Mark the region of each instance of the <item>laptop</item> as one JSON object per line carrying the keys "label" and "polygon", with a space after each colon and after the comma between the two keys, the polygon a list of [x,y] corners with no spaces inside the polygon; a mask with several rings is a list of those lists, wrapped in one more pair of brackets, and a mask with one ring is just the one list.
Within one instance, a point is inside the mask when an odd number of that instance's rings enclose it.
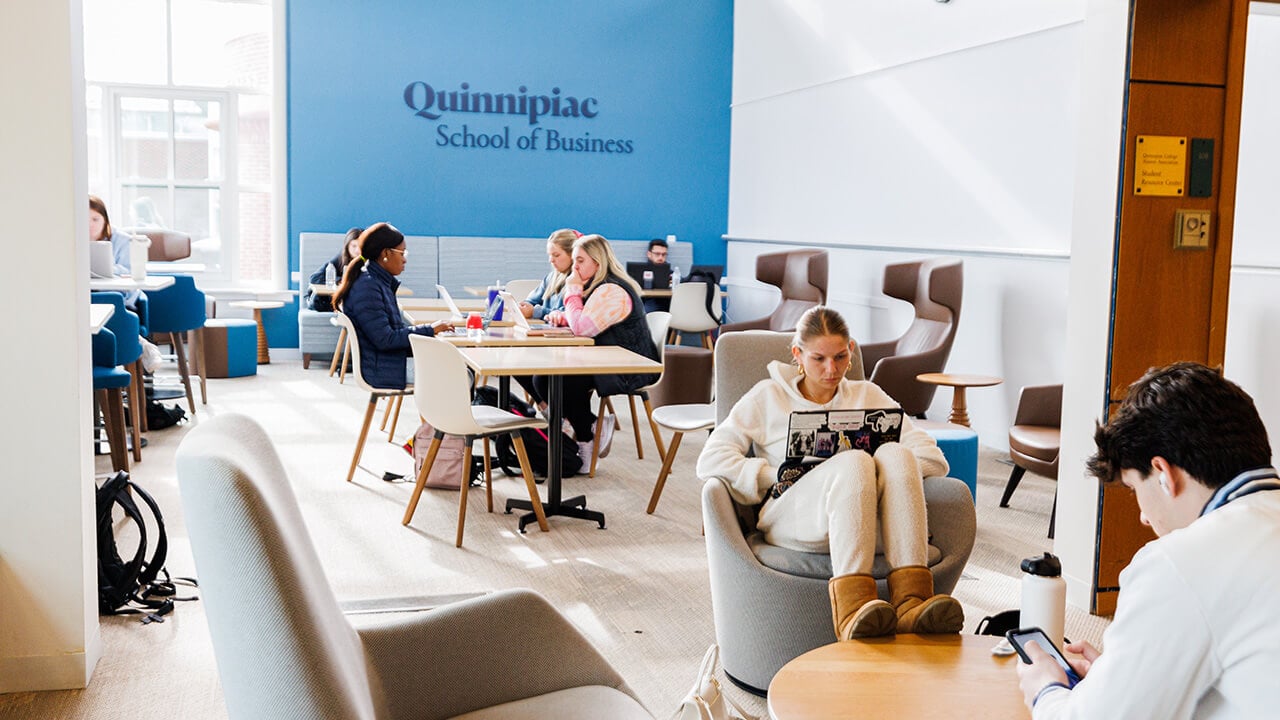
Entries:
{"label": "laptop", "polygon": [[511,318],[515,332],[519,335],[540,336],[574,336],[571,328],[541,324],[536,327],[532,325],[520,310],[518,300],[508,292],[502,291],[498,296],[506,305],[506,312]]}
{"label": "laptop", "polygon": [[[449,292],[444,286],[437,284],[436,288],[440,296],[445,302],[452,316],[452,320],[456,322],[464,322],[468,318],[469,314],[461,311]],[[493,317],[503,305],[500,296],[495,296],[494,301],[487,306],[482,316],[484,327],[488,327]]]}
{"label": "laptop", "polygon": [[[657,264],[649,262],[633,262],[626,263],[626,271],[642,289],[668,289],[671,285],[671,264]],[[646,273],[650,273],[648,277],[644,277]]]}
{"label": "laptop", "polygon": [[872,408],[855,410],[805,411],[792,412],[789,419],[787,453],[787,459],[825,459],[845,450],[860,449],[873,454],[883,443],[896,442],[900,439],[904,412],[899,408]]}
{"label": "laptop", "polygon": [[91,241],[90,250],[90,274],[92,278],[113,278],[115,274],[114,254],[111,241]]}

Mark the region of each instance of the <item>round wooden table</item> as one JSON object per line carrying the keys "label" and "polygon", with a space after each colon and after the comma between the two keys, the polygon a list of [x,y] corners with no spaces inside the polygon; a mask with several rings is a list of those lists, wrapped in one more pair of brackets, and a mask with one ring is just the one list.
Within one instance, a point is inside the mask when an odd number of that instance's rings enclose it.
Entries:
{"label": "round wooden table", "polygon": [[951,412],[948,418],[949,422],[967,427],[970,425],[966,401],[966,387],[982,387],[998,385],[1004,382],[1002,378],[982,375],[941,373],[924,373],[916,376],[918,381],[933,384],[953,387],[954,391]]}
{"label": "round wooden table", "polygon": [[230,306],[252,309],[257,327],[257,364],[270,364],[268,343],[262,319],[262,310],[280,308],[284,306],[284,302],[280,301],[247,300],[231,302]]}
{"label": "round wooden table", "polygon": [[1016,656],[1002,657],[989,653],[1000,638],[974,635],[903,635],[835,643],[810,651],[789,662],[775,675],[768,689],[768,709],[773,720],[824,720],[880,718],[950,718],[963,717],[1025,720],[1031,717],[1022,697],[1015,670]]}

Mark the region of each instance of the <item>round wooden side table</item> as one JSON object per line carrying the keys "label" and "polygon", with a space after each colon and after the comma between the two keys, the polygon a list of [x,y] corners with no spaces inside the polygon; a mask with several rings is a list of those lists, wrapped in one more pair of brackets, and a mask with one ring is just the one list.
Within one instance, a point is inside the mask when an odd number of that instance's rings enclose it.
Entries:
{"label": "round wooden side table", "polygon": [[981,387],[998,385],[1004,382],[1002,378],[982,375],[941,373],[924,373],[916,376],[918,381],[938,385],[949,386],[954,389],[951,414],[948,419],[951,423],[969,427],[970,423],[967,411],[966,392],[967,387]]}
{"label": "round wooden side table", "polygon": [[233,307],[249,308],[253,310],[255,322],[257,326],[257,364],[270,364],[268,341],[262,319],[262,311],[266,309],[274,309],[284,307],[284,301],[243,300],[229,303]]}

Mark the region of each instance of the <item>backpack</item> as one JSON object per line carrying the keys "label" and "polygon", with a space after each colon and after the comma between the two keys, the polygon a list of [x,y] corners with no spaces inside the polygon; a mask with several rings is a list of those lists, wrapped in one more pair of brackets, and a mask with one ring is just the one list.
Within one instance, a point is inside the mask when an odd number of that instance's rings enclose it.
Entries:
{"label": "backpack", "polygon": [[709,317],[716,319],[717,324],[723,324],[724,320],[723,314],[718,312],[715,307],[716,295],[716,289],[719,284],[719,278],[714,276],[711,272],[703,270],[692,270],[687,277],[683,278],[680,282],[701,282],[706,284],[705,307]]}
{"label": "backpack", "polygon": [[[548,430],[544,428],[523,428],[520,433],[532,470],[536,476],[546,477],[549,446]],[[519,459],[510,435],[495,435],[494,442],[498,464],[507,476],[521,476]],[[561,461],[562,477],[567,478],[580,473],[583,464],[578,452],[578,444],[573,438],[562,432]],[[473,404],[482,404],[498,407],[498,390],[492,387],[482,386],[476,389]],[[506,410],[523,417],[535,417],[535,411],[531,406],[515,397],[510,397]]]}
{"label": "backpack", "polygon": [[[144,614],[143,624],[163,621],[162,617],[173,610],[173,602],[195,600],[195,596],[177,598],[175,584],[198,585],[192,578],[170,578],[164,566],[167,555],[167,534],[159,506],[149,494],[130,480],[127,472],[122,471],[109,478],[96,492],[96,510],[98,573],[98,593],[100,614]],[[133,557],[127,560],[121,557],[116,543],[113,510],[118,506],[124,512],[125,520],[137,527],[138,543]],[[147,525],[135,497],[140,498],[149,511],[157,532],[153,543],[149,537]],[[146,556],[149,545],[153,547],[149,560]]]}
{"label": "backpack", "polygon": [[167,406],[155,400],[148,399],[144,407],[146,413],[147,425],[148,430],[157,430],[179,424],[186,419],[186,412],[179,405]]}
{"label": "backpack", "polygon": [[[464,440],[461,436],[447,435],[442,438],[440,447],[424,485],[425,487],[458,491],[461,486],[462,467],[465,454]],[[428,454],[434,437],[434,428],[424,420],[408,443],[404,447],[414,457],[414,477],[415,481]],[[468,475],[470,485],[476,485],[477,478],[482,482],[484,477],[483,470],[484,458],[473,455],[471,471]]]}

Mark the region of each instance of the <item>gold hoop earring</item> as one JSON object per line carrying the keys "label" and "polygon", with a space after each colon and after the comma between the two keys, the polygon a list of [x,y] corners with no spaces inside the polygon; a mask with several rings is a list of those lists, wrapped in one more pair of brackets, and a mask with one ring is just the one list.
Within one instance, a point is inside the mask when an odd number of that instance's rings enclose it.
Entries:
{"label": "gold hoop earring", "polygon": [[798,374],[800,378],[804,378],[805,376],[805,370],[803,366],[804,365],[797,365],[798,370]]}

